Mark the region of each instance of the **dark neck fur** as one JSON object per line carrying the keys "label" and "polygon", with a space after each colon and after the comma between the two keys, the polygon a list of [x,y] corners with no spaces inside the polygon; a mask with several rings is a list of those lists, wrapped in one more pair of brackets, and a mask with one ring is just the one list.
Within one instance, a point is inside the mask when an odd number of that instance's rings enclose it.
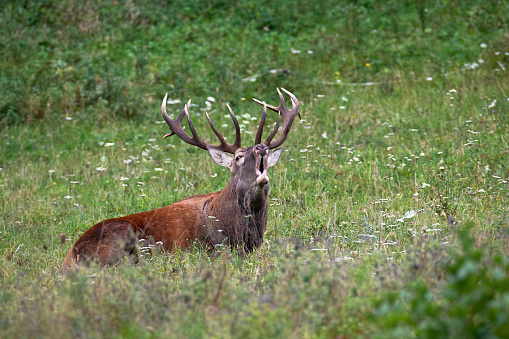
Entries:
{"label": "dark neck fur", "polygon": [[239,189],[237,183],[232,178],[226,186],[211,202],[208,209],[208,214],[217,218],[209,218],[209,239],[213,244],[222,243],[227,244],[232,248],[241,249],[247,252],[251,251],[262,244],[267,221],[267,203],[269,187],[267,185],[261,189],[251,188]]}

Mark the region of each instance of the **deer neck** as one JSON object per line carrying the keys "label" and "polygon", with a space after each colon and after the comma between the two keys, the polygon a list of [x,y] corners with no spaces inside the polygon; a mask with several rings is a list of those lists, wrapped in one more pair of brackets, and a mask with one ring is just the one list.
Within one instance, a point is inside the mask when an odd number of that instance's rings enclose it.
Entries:
{"label": "deer neck", "polygon": [[267,221],[267,212],[269,185],[262,186],[258,185],[250,187],[242,184],[232,178],[223,190],[217,193],[217,196],[211,201],[208,209],[210,230],[212,239],[217,243],[225,241],[232,247],[236,248],[241,247],[247,252],[261,245],[266,227]]}
{"label": "deer neck", "polygon": [[255,185],[248,185],[232,177],[226,186],[219,194],[222,199],[237,203],[238,207],[245,211],[256,212],[263,210],[266,210],[269,190],[269,184],[263,185],[253,184]]}

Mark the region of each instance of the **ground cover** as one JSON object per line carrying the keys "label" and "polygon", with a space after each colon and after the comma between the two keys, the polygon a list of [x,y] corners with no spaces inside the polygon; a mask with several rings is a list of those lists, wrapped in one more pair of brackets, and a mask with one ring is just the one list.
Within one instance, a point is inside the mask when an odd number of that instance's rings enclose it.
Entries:
{"label": "ground cover", "polygon": [[[42,336],[185,337],[505,337],[509,330],[508,194],[509,85],[507,69],[509,59],[508,6],[504,2],[472,1],[462,5],[447,1],[401,2],[369,2],[324,1],[321,6],[291,0],[271,6],[248,0],[231,7],[227,2],[110,2],[97,0],[83,3],[43,1],[5,4],[1,14],[0,107],[0,191],[0,330],[4,337]],[[59,268],[73,241],[99,220],[161,207],[193,194],[221,190],[230,175],[211,161],[208,154],[174,139],[160,139],[168,131],[159,113],[160,101],[169,92],[171,114],[180,111],[187,99],[194,99],[191,113],[199,134],[214,140],[204,116],[206,110],[225,135],[233,137],[225,102],[241,117],[244,140],[253,139],[261,111],[250,97],[277,103],[276,86],[290,89],[302,103],[302,119],[294,124],[279,164],[271,170],[271,202],[265,245],[246,257],[224,249],[210,255],[197,250],[171,255],[156,252],[142,257],[139,266],[93,267],[66,274]]]}

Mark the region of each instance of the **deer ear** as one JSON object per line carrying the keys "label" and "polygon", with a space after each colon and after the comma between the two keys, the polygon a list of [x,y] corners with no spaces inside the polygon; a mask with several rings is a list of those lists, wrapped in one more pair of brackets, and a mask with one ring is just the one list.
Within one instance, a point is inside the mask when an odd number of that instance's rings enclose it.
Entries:
{"label": "deer ear", "polygon": [[218,164],[225,167],[230,168],[232,164],[233,158],[228,155],[223,151],[217,148],[211,146],[207,146],[208,151],[212,159]]}
{"label": "deer ear", "polygon": [[267,159],[268,168],[273,166],[277,164],[278,161],[283,150],[283,147],[281,147],[269,153],[268,160]]}

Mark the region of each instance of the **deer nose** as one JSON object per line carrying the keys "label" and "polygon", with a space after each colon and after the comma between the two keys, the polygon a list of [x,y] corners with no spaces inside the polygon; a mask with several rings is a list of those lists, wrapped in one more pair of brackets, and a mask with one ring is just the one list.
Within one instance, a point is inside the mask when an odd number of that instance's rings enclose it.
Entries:
{"label": "deer nose", "polygon": [[261,156],[263,156],[267,155],[268,151],[269,150],[267,146],[263,144],[259,144],[255,146],[254,150],[255,154],[257,154]]}

